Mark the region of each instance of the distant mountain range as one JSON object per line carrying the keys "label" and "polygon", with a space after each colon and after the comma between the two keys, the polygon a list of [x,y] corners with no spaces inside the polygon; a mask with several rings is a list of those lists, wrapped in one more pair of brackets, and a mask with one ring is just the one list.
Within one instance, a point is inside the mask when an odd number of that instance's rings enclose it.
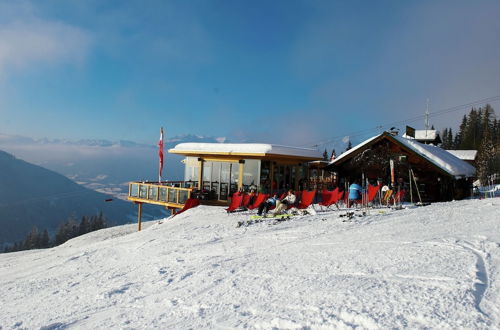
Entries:
{"label": "distant mountain range", "polygon": [[[158,180],[158,155],[156,141],[150,144],[146,144],[123,140],[119,141],[112,141],[99,139],[93,140],[88,139],[84,140],[74,141],[63,139],[36,139],[20,136],[0,134],[0,149],[10,152],[19,158],[54,171],[63,175],[88,188],[113,195],[119,198],[126,198],[128,181],[145,180]],[[184,166],[181,162],[183,157],[165,153],[165,164],[163,174],[163,180],[182,180],[184,176]],[[165,139],[165,151],[179,143],[186,142],[209,142],[214,143],[227,142],[225,137],[211,137],[187,134]]]}
{"label": "distant mountain range", "polygon": [[[54,232],[59,224],[67,220],[71,215],[79,221],[82,215],[97,215],[101,210],[111,224],[122,224],[136,221],[136,207],[131,203],[116,199],[110,202],[104,201],[111,196],[83,187],[62,175],[19,159],[8,153],[0,150],[0,245],[20,240],[35,226]],[[165,214],[163,208],[147,208],[146,217],[160,217]]]}

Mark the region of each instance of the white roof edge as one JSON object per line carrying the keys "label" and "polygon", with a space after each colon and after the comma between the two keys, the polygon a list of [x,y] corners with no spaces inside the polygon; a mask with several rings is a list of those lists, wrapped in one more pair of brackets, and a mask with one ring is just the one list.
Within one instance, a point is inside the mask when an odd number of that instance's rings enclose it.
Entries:
{"label": "white roof edge", "polygon": [[255,143],[180,143],[168,151],[170,151],[182,153],[182,152],[195,153],[216,153],[218,152],[240,154],[268,154],[290,156],[295,156],[309,158],[322,158],[322,154],[316,149],[279,145],[275,144]]}

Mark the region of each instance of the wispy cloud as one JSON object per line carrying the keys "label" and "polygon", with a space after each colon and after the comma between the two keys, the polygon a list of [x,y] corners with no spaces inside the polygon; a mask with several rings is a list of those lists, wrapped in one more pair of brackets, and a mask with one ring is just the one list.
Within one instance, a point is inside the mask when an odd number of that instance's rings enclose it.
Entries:
{"label": "wispy cloud", "polygon": [[23,69],[34,65],[68,63],[80,63],[87,57],[92,40],[90,34],[82,28],[58,21],[45,19],[39,16],[34,7],[24,3],[2,4],[0,8],[0,75],[4,75],[7,71]]}

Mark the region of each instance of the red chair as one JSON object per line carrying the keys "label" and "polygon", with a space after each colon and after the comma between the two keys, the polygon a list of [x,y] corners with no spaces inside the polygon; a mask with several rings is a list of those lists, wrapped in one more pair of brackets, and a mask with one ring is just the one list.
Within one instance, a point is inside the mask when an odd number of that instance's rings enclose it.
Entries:
{"label": "red chair", "polygon": [[404,198],[406,192],[405,190],[401,190],[399,191],[395,194],[394,199],[395,203],[401,203]]}
{"label": "red chair", "polygon": [[341,198],[341,194],[343,194],[343,192],[339,192],[338,186],[335,190],[331,191],[323,191],[322,196],[322,202],[318,203],[321,207],[325,207],[328,209],[330,206],[335,204],[338,207],[336,203]]}
{"label": "red chair", "polygon": [[268,197],[269,199],[269,194],[259,193],[257,195],[253,204],[248,206],[248,209],[251,210],[258,208],[260,204],[264,202]]}
{"label": "red chair", "polygon": [[368,189],[366,197],[366,202],[368,203],[373,201],[382,185],[372,186],[373,185],[368,185]]}
{"label": "red chair", "polygon": [[243,199],[243,194],[242,194],[238,192],[234,193],[232,197],[230,206],[226,210],[228,213],[233,212],[241,207]]}
{"label": "red chair", "polygon": [[299,209],[304,209],[310,206],[312,203],[316,194],[316,190],[310,191],[304,190],[301,195],[301,199],[297,207]]}
{"label": "red chair", "polygon": [[189,209],[197,206],[200,205],[200,200],[196,198],[191,198],[187,199],[182,209],[178,212],[174,214],[174,216],[179,214]]}
{"label": "red chair", "polygon": [[244,208],[248,208],[248,207],[250,203],[251,196],[248,194],[244,194],[243,197],[241,206]]}

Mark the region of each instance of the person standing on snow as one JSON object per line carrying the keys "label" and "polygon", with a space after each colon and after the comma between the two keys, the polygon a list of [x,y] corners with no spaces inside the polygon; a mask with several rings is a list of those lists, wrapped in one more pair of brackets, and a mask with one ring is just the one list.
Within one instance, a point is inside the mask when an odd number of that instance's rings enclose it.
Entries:
{"label": "person standing on snow", "polygon": [[359,181],[356,180],[355,182],[350,185],[349,190],[349,200],[351,205],[355,203],[357,203],[355,202],[361,199],[361,197],[362,188],[359,184]]}

